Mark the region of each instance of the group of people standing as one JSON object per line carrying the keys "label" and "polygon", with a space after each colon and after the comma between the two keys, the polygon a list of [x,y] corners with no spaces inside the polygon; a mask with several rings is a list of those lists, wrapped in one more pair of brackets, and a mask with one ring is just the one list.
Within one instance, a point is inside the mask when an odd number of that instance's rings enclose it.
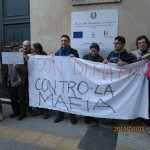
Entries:
{"label": "group of people standing", "polygon": [[[31,51],[31,45],[30,41],[24,41],[23,44],[23,48],[19,49],[19,45],[16,43],[12,43],[10,46],[10,51],[13,52],[24,52],[25,63],[22,65],[14,64],[8,65],[7,70],[7,80],[6,78],[8,88],[9,90],[10,98],[12,106],[13,114],[10,115],[11,118],[18,116],[18,120],[23,120],[26,116],[26,111],[33,111],[29,106],[28,85],[28,79],[27,58],[28,60],[27,54],[47,55],[47,54],[43,49],[42,45],[39,43],[34,43]],[[92,61],[96,62],[100,62],[105,64],[110,63],[114,63],[120,66],[132,63],[143,59],[150,58],[150,53],[149,49],[150,43],[149,39],[144,35],[140,35],[142,36],[137,37],[136,42],[137,50],[133,51],[129,54],[125,48],[126,41],[125,38],[121,36],[117,36],[114,40],[114,51],[113,51],[109,53],[107,58],[105,60],[100,54],[100,48],[98,44],[96,43],[92,43],[89,48],[89,53],[84,56],[83,55],[83,59]],[[62,35],[61,38],[61,46],[59,50],[55,53],[55,56],[67,56],[80,58],[79,57],[78,51],[70,47],[70,39],[68,35]],[[49,118],[50,114],[50,110],[48,109],[34,108],[33,117],[34,116],[40,114],[44,114],[43,118],[45,119]],[[63,120],[64,118],[64,112],[57,111],[57,115],[58,114],[54,122],[57,123]],[[72,124],[76,124],[77,122],[75,115],[76,114],[70,114]],[[91,117],[85,117],[85,123],[89,123],[95,120],[95,118]],[[150,126],[150,121],[148,121],[148,126]],[[2,113],[3,112],[0,112],[0,117]],[[150,112],[149,110],[149,114],[150,116]]]}

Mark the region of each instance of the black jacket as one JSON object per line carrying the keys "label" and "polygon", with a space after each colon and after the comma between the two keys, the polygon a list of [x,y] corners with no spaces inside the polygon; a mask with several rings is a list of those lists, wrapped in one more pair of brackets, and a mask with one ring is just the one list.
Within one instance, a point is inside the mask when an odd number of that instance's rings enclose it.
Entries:
{"label": "black jacket", "polygon": [[92,61],[97,62],[103,62],[103,60],[104,60],[102,56],[98,55],[95,57],[93,57],[90,53],[85,55],[84,54],[83,59]]}
{"label": "black jacket", "polygon": [[125,50],[121,52],[120,53],[116,51],[114,51],[110,52],[107,58],[107,60],[111,63],[118,63],[119,60],[120,62],[120,60],[125,62],[129,64],[132,63],[133,63],[133,57]]}

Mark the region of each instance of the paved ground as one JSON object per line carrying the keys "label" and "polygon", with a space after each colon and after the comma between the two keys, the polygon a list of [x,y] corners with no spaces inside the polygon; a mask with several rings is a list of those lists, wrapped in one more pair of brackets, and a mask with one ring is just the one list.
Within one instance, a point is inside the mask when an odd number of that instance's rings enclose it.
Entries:
{"label": "paved ground", "polygon": [[[57,115],[53,112],[50,118],[46,120],[43,120],[42,116],[33,117],[29,116],[23,120],[22,121],[18,121],[16,117],[12,119],[8,117],[11,112],[11,108],[9,104],[3,104],[3,112],[5,119],[1,122],[0,123],[0,150],[77,150],[79,142],[81,141],[85,134],[88,129],[89,125],[85,124],[82,116],[78,116],[78,121],[77,125],[71,125],[70,120],[67,115],[64,121],[57,123],[57,124],[53,122],[55,117]],[[143,130],[135,128],[135,132],[131,131],[129,133],[129,129],[125,128],[119,128],[120,132],[118,132],[118,134],[117,145],[116,150],[150,150],[150,135],[147,134],[147,130],[144,126]],[[98,149],[103,150],[102,148],[98,148]]]}

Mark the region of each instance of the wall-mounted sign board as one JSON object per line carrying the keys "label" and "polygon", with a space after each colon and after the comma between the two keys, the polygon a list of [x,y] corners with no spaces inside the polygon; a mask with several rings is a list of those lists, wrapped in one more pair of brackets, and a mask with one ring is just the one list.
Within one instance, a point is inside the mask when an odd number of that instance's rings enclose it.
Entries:
{"label": "wall-mounted sign board", "polygon": [[93,4],[97,4],[110,3],[118,3],[122,1],[120,0],[72,0],[72,4],[73,6],[78,5],[82,5]]}

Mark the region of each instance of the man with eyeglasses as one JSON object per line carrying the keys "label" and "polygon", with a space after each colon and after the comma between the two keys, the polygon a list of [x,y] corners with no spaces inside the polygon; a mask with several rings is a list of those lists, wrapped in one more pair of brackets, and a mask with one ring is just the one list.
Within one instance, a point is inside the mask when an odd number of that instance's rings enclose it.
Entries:
{"label": "man with eyeglasses", "polygon": [[[124,49],[126,41],[125,38],[121,36],[117,36],[116,38],[115,36],[114,42],[114,46],[115,50],[109,53],[108,57],[106,58],[108,59],[106,59],[102,62],[106,64],[109,63],[114,63],[118,65],[118,66],[122,66],[128,64],[133,63],[133,59],[134,57],[129,54],[125,49],[125,47]],[[117,127],[120,123],[120,121],[118,119],[114,119],[113,121]]]}
{"label": "man with eyeglasses", "polygon": [[114,46],[115,50],[109,53],[108,57],[106,58],[108,59],[106,59],[102,62],[106,64],[109,63],[115,63],[119,66],[120,66],[128,64],[133,63],[133,57],[124,49],[126,41],[124,37],[120,36],[117,36],[114,41]]}

